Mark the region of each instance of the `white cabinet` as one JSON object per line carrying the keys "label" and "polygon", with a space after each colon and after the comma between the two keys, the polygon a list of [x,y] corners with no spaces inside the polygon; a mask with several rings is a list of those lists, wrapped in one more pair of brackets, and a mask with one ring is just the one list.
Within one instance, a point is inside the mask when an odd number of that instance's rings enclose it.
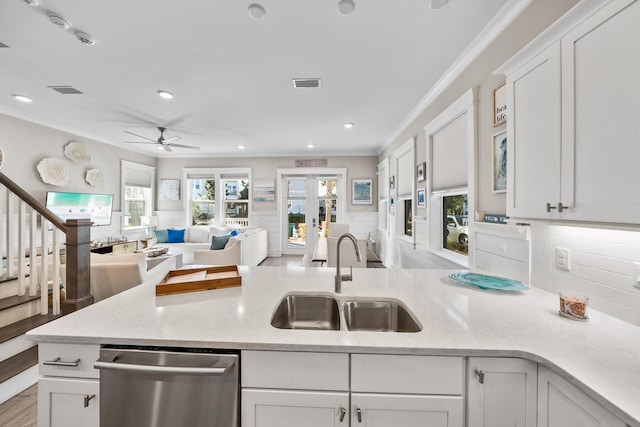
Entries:
{"label": "white cabinet", "polygon": [[99,372],[92,366],[99,356],[99,345],[58,344],[40,343],[39,348],[38,412],[38,427],[99,427]]}
{"label": "white cabinet", "polygon": [[349,404],[349,392],[317,392],[281,390],[242,389],[242,425],[260,427],[297,427],[301,426],[316,427],[323,427],[348,426],[349,420],[347,415]]}
{"label": "white cabinet", "polygon": [[626,427],[625,423],[613,415],[564,379],[541,366],[539,370],[538,387],[538,427],[561,427],[570,426],[593,427]]}
{"label": "white cabinet", "polygon": [[38,382],[38,427],[99,427],[99,380],[41,377]]}
{"label": "white cabinet", "polygon": [[467,404],[468,412],[468,427],[536,427],[537,397],[537,364],[523,359],[511,358],[498,358],[470,357],[468,361],[468,368],[467,372],[468,384]]}
{"label": "white cabinet", "polygon": [[640,135],[640,27],[640,0],[612,0],[607,2],[593,2],[577,9],[582,16],[564,20],[547,32],[555,34],[555,42],[549,44],[549,36],[540,39],[549,46],[532,59],[524,59],[526,52],[506,66],[508,102],[508,158],[507,213],[509,217],[617,223],[640,223]]}
{"label": "white cabinet", "polygon": [[460,357],[432,357],[428,356],[340,354],[257,351],[242,351],[242,425],[246,427],[295,426],[371,426],[390,425],[407,426],[464,427],[464,359]]}
{"label": "white cabinet", "polygon": [[546,210],[546,203],[556,204],[560,200],[561,110],[561,91],[560,46],[557,42],[507,77],[508,107],[507,132],[507,156],[508,160],[507,177],[507,213],[508,217],[533,218],[553,218]]}
{"label": "white cabinet", "polygon": [[430,427],[450,427],[463,426],[463,396],[439,396],[419,395],[385,394],[378,393],[370,394],[352,393],[352,399],[351,426],[373,427],[377,426]]}

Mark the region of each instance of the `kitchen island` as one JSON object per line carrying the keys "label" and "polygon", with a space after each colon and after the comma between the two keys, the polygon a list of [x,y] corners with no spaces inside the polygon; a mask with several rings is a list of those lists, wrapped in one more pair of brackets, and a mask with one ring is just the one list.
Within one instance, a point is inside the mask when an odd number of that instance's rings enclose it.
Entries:
{"label": "kitchen island", "polygon": [[285,294],[292,292],[333,293],[335,269],[318,268],[240,267],[242,286],[238,287],[155,297],[155,283],[146,283],[28,332],[29,338],[39,343],[149,345],[150,346],[330,353],[521,358],[538,363],[564,378],[611,413],[631,426],[640,425],[640,328],[590,309],[588,322],[575,321],[558,316],[558,296],[536,289],[511,293],[479,290],[452,282],[447,276],[453,271],[406,269],[357,269],[352,282],[344,282],[340,296],[393,298],[404,302],[421,324],[422,330],[416,333],[299,330],[277,329],[270,325],[271,314]]}

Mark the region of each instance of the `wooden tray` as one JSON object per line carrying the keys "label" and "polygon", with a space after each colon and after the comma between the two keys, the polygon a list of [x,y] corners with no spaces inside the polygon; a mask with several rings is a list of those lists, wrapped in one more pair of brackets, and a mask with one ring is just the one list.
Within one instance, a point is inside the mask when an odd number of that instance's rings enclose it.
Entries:
{"label": "wooden tray", "polygon": [[236,265],[230,265],[226,266],[222,266],[198,268],[174,270],[169,271],[160,283],[156,287],[156,296],[221,288],[241,286],[241,278]]}

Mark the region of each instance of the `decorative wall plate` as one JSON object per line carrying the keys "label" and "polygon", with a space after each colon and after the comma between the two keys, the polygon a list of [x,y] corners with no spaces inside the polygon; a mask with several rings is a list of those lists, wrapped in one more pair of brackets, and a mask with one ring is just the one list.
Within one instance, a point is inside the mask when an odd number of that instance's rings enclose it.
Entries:
{"label": "decorative wall plate", "polygon": [[97,186],[103,183],[103,172],[99,169],[90,169],[86,171],[85,181],[88,183],[92,186]]}
{"label": "decorative wall plate", "polygon": [[37,168],[43,182],[49,184],[57,186],[63,186],[67,184],[69,179],[69,167],[61,160],[57,158],[44,158],[38,163]]}
{"label": "decorative wall plate", "polygon": [[76,163],[88,165],[91,161],[91,157],[84,143],[78,142],[71,142],[64,147],[64,153],[66,157],[70,159]]}

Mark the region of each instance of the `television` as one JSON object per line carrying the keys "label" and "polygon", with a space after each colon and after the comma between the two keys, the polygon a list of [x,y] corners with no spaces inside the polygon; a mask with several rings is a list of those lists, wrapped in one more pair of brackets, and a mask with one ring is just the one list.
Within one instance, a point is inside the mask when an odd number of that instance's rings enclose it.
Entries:
{"label": "television", "polygon": [[47,191],[45,206],[63,221],[70,219],[77,219],[88,218],[93,222],[92,226],[103,226],[111,224],[113,198],[113,194],[105,194],[83,193]]}

